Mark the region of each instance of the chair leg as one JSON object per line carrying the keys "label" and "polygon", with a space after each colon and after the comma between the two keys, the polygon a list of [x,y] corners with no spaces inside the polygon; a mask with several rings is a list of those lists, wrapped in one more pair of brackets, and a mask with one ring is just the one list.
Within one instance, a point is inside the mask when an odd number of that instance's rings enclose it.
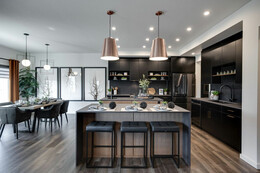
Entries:
{"label": "chair leg", "polygon": [[16,137],[18,140],[18,124],[16,124]]}
{"label": "chair leg", "polygon": [[47,118],[45,118],[45,128],[46,130],[47,122]]}
{"label": "chair leg", "polygon": [[66,112],[65,115],[67,122],[68,124],[68,119],[67,114]]}
{"label": "chair leg", "polygon": [[27,124],[26,126],[26,120],[24,123],[26,128]]}
{"label": "chair leg", "polygon": [[61,125],[62,127],[62,114],[60,114]]}
{"label": "chair leg", "polygon": [[59,128],[60,126],[60,125],[58,117],[56,118],[55,118],[58,123]]}
{"label": "chair leg", "polygon": [[40,118],[38,118],[37,127],[37,131],[38,133],[39,129]]}
{"label": "chair leg", "polygon": [[52,118],[50,118],[51,131],[52,134]]}
{"label": "chair leg", "polygon": [[17,133],[16,132],[15,124],[12,124],[13,128],[13,133]]}
{"label": "chair leg", "polygon": [[31,132],[30,127],[30,123],[28,119],[27,122],[29,132]]}
{"label": "chair leg", "polygon": [[5,127],[5,124],[2,125],[1,123],[0,135],[0,139],[1,137]]}

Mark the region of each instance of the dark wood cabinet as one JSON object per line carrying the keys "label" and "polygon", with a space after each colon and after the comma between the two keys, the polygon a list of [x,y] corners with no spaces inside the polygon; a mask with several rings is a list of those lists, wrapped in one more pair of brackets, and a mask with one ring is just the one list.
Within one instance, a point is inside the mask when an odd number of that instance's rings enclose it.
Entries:
{"label": "dark wood cabinet", "polygon": [[[241,150],[241,110],[218,105],[212,103],[202,102],[201,103],[201,128],[222,141],[230,146],[240,152]],[[190,113],[193,114],[193,112]]]}
{"label": "dark wood cabinet", "polygon": [[148,69],[147,64],[149,60],[147,59],[139,59],[139,76],[140,78],[138,79],[142,78],[143,74],[147,77],[148,75]]}
{"label": "dark wood cabinet", "polygon": [[138,81],[140,79],[139,72],[139,59],[131,59],[130,64],[130,80],[133,81]]}
{"label": "dark wood cabinet", "polygon": [[171,57],[171,69],[172,73],[195,73],[195,57]]}
{"label": "dark wood cabinet", "polygon": [[223,46],[222,47],[222,56],[221,60],[222,62],[221,64],[223,65],[233,63],[237,62],[236,61],[236,45],[235,41],[232,42],[227,44]]}
{"label": "dark wood cabinet", "polygon": [[119,66],[119,70],[122,71],[129,71],[130,69],[130,60],[128,59],[120,59],[119,63],[120,65]]}
{"label": "dark wood cabinet", "polygon": [[236,78],[235,82],[240,84],[241,82],[242,84],[242,39],[240,39],[235,42],[236,44]]}
{"label": "dark wood cabinet", "polygon": [[109,61],[109,71],[121,71],[119,70],[120,68],[120,61]]}

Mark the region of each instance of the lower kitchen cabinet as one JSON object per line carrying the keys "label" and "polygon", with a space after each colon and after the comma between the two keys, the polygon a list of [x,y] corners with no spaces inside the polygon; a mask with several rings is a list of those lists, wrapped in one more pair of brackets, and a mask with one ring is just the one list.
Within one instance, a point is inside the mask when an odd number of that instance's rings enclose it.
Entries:
{"label": "lower kitchen cabinet", "polygon": [[241,152],[241,110],[239,109],[235,109],[224,106],[222,106],[205,102],[201,102],[201,128],[220,140],[227,144],[238,151]]}

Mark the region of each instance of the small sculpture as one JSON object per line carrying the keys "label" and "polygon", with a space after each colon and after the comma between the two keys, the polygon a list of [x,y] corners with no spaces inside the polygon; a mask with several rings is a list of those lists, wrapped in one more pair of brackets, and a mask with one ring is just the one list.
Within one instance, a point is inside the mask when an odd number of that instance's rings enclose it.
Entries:
{"label": "small sculpture", "polygon": [[109,104],[109,108],[112,109],[116,108],[116,103],[114,102],[110,102]]}
{"label": "small sculpture", "polygon": [[145,102],[141,102],[140,105],[141,108],[145,109],[147,107],[147,103]]}
{"label": "small sculpture", "polygon": [[173,109],[175,106],[176,105],[172,102],[169,102],[168,104],[168,108],[169,108]]}

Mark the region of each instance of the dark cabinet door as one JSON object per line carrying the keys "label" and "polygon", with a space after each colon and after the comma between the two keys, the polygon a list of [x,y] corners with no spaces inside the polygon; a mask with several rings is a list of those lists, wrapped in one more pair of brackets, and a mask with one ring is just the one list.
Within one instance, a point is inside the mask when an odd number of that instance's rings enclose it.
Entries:
{"label": "dark cabinet door", "polygon": [[234,42],[230,42],[232,43],[227,44],[222,47],[222,63],[223,65],[236,62],[236,43]]}
{"label": "dark cabinet door", "polygon": [[159,71],[158,68],[158,62],[156,61],[151,61],[149,60],[147,64],[148,66],[147,67],[148,71]]}
{"label": "dark cabinet door", "polygon": [[222,117],[223,121],[222,126],[224,133],[223,131],[223,135],[222,140],[226,143],[240,152],[241,150],[241,116],[230,113],[222,113]]}
{"label": "dark cabinet door", "polygon": [[133,81],[138,81],[139,79],[139,59],[131,59],[130,64],[130,80]]}
{"label": "dark cabinet door", "polygon": [[242,82],[242,39],[240,39],[236,41],[236,78],[235,82],[241,84]]}
{"label": "dark cabinet door", "polygon": [[221,122],[221,106],[219,106],[214,104],[202,103],[201,106],[202,124],[202,129],[208,132],[218,138],[221,138],[222,133]]}
{"label": "dark cabinet door", "polygon": [[148,72],[147,68],[148,70],[147,64],[149,60],[147,59],[139,59],[139,65],[138,63],[139,67],[139,78],[140,80],[143,76],[143,73],[147,78]]}
{"label": "dark cabinet door", "polygon": [[172,73],[195,73],[195,57],[172,57],[171,60],[171,69]]}
{"label": "dark cabinet door", "polygon": [[109,71],[119,71],[120,67],[120,60],[116,61],[109,61]]}
{"label": "dark cabinet door", "polygon": [[130,62],[129,64],[130,59],[120,59],[119,62],[120,66],[119,71],[129,71],[130,69]]}
{"label": "dark cabinet door", "polygon": [[169,72],[170,62],[170,60],[165,60],[167,61],[159,61],[158,64],[158,71],[165,71]]}
{"label": "dark cabinet door", "polygon": [[222,48],[223,47],[218,47],[220,48],[217,48],[211,51],[209,55],[212,61],[212,67],[210,68],[214,67],[219,66],[223,64],[223,63]]}
{"label": "dark cabinet door", "polygon": [[212,52],[204,52],[202,53],[201,66],[201,96],[203,97],[207,97],[208,95],[207,87],[211,82],[212,70],[211,66],[212,68],[211,62],[212,62],[211,60]]}

